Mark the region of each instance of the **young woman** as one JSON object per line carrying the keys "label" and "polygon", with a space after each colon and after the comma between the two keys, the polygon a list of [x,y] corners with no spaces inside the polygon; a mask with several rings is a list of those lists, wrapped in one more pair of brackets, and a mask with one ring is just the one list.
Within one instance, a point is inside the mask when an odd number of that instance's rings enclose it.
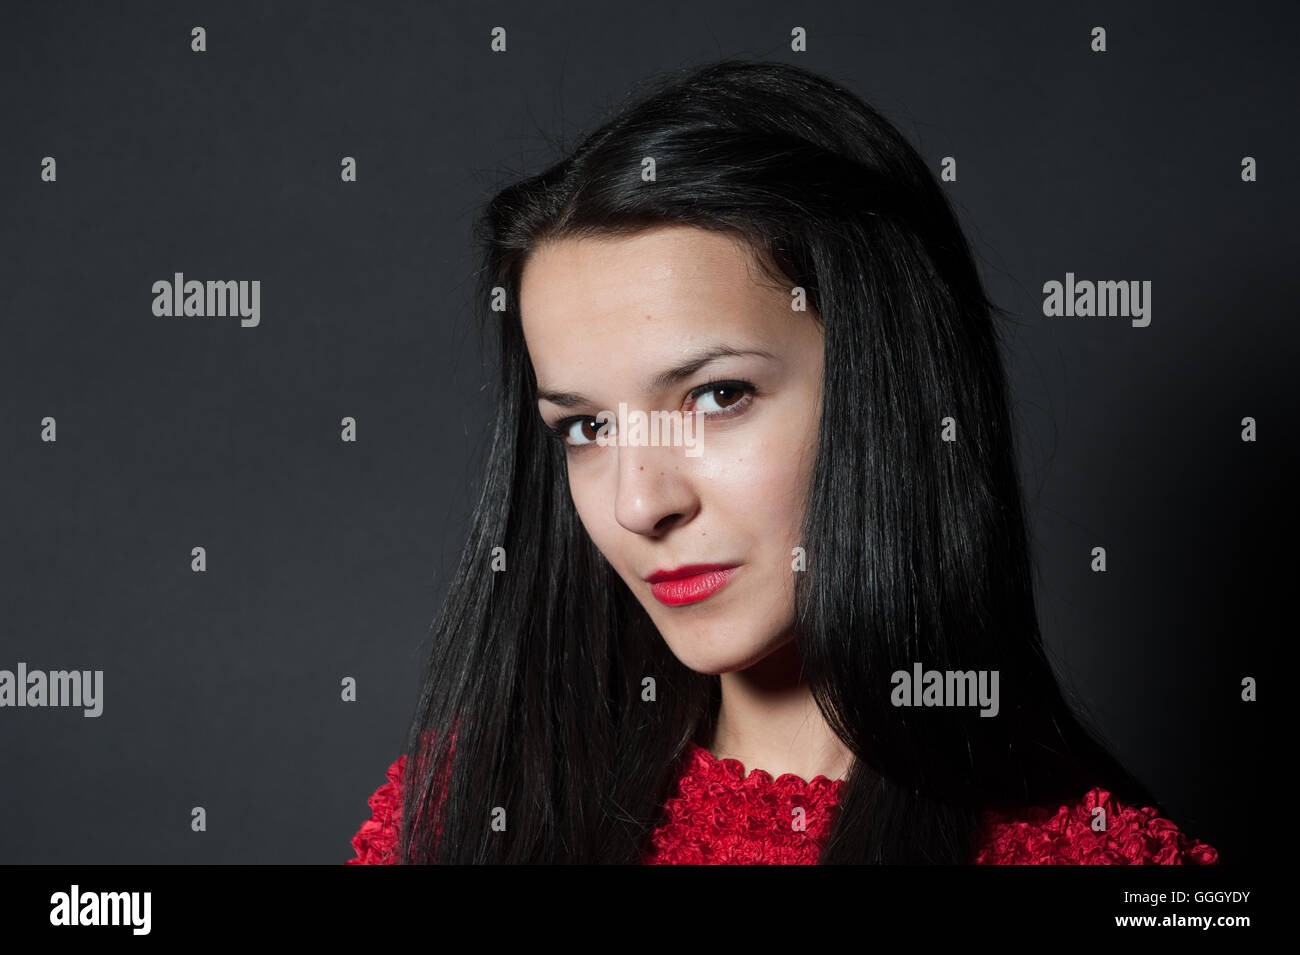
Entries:
{"label": "young woman", "polygon": [[[1006,385],[993,316],[966,241],[937,180],[898,131],[852,93],[792,65],[726,61],[669,80],[606,123],[552,168],[500,191],[480,220],[485,252],[479,300],[499,329],[501,381],[486,478],[463,559],[435,626],[431,660],[405,755],[392,765],[356,838],[354,863],[709,862],[907,863],[1216,862],[1216,850],[1183,835],[1084,727],[1065,700],[1041,647]],[[679,413],[674,440],[656,441],[632,425],[638,414]]]}

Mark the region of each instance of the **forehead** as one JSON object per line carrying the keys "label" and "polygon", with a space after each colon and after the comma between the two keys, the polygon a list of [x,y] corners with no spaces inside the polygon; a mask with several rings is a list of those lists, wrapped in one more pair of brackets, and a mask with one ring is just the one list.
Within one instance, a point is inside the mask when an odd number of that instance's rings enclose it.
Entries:
{"label": "forehead", "polygon": [[600,367],[608,372],[662,362],[700,342],[723,339],[733,344],[779,343],[783,335],[793,335],[789,291],[773,284],[741,240],[723,233],[686,226],[666,226],[627,236],[567,238],[546,244],[534,252],[523,270],[520,285],[520,310],[524,334],[539,382],[558,386],[576,383],[551,379]]}

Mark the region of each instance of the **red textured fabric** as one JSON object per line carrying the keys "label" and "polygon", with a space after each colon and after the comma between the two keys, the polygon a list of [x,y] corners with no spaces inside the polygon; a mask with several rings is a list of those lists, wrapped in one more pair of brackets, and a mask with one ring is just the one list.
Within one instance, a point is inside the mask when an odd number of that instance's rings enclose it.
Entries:
{"label": "red textured fabric", "polygon": [[[738,760],[717,758],[706,749],[691,742],[684,757],[681,772],[644,860],[645,864],[815,864],[831,824],[843,782],[818,776],[810,781],[789,773],[775,778],[761,769],[747,772]],[[1159,817],[1154,809],[1130,807],[1115,800],[1108,791],[1096,787],[1071,806],[1033,807],[1014,813],[986,813],[975,864],[1217,864],[1219,855],[1213,847],[1185,836],[1171,821]],[[389,766],[386,782],[367,800],[372,814],[350,841],[357,855],[343,864],[390,864],[400,822],[400,782],[406,756]],[[1093,809],[1099,805],[1105,810],[1106,830],[1093,831]]]}
{"label": "red textured fabric", "polygon": [[357,854],[355,858],[347,860],[344,864],[388,864],[398,835],[401,813],[401,798],[400,785],[406,759],[403,754],[386,771],[387,782],[378,788],[366,801],[372,813],[351,840],[351,844]]}

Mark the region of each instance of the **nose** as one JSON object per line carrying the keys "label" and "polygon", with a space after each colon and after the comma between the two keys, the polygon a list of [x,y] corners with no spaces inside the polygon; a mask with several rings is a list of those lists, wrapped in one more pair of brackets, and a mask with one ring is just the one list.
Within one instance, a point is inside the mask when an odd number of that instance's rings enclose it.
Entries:
{"label": "nose", "polygon": [[628,445],[610,448],[618,457],[618,484],[615,503],[615,517],[621,525],[634,533],[650,536],[658,536],[689,521],[699,509],[699,501],[684,463],[686,459],[681,449],[672,446]]}

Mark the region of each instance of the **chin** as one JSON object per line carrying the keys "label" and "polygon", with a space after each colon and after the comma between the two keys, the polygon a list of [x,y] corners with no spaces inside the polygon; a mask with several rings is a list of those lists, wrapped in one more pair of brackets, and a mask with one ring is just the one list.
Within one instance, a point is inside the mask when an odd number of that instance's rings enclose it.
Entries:
{"label": "chin", "polygon": [[704,643],[709,638],[705,637],[683,650],[682,640],[668,641],[669,648],[681,663],[692,671],[707,675],[717,675],[744,670],[756,664],[778,649],[781,643],[769,644],[753,644],[745,646],[707,647]]}

